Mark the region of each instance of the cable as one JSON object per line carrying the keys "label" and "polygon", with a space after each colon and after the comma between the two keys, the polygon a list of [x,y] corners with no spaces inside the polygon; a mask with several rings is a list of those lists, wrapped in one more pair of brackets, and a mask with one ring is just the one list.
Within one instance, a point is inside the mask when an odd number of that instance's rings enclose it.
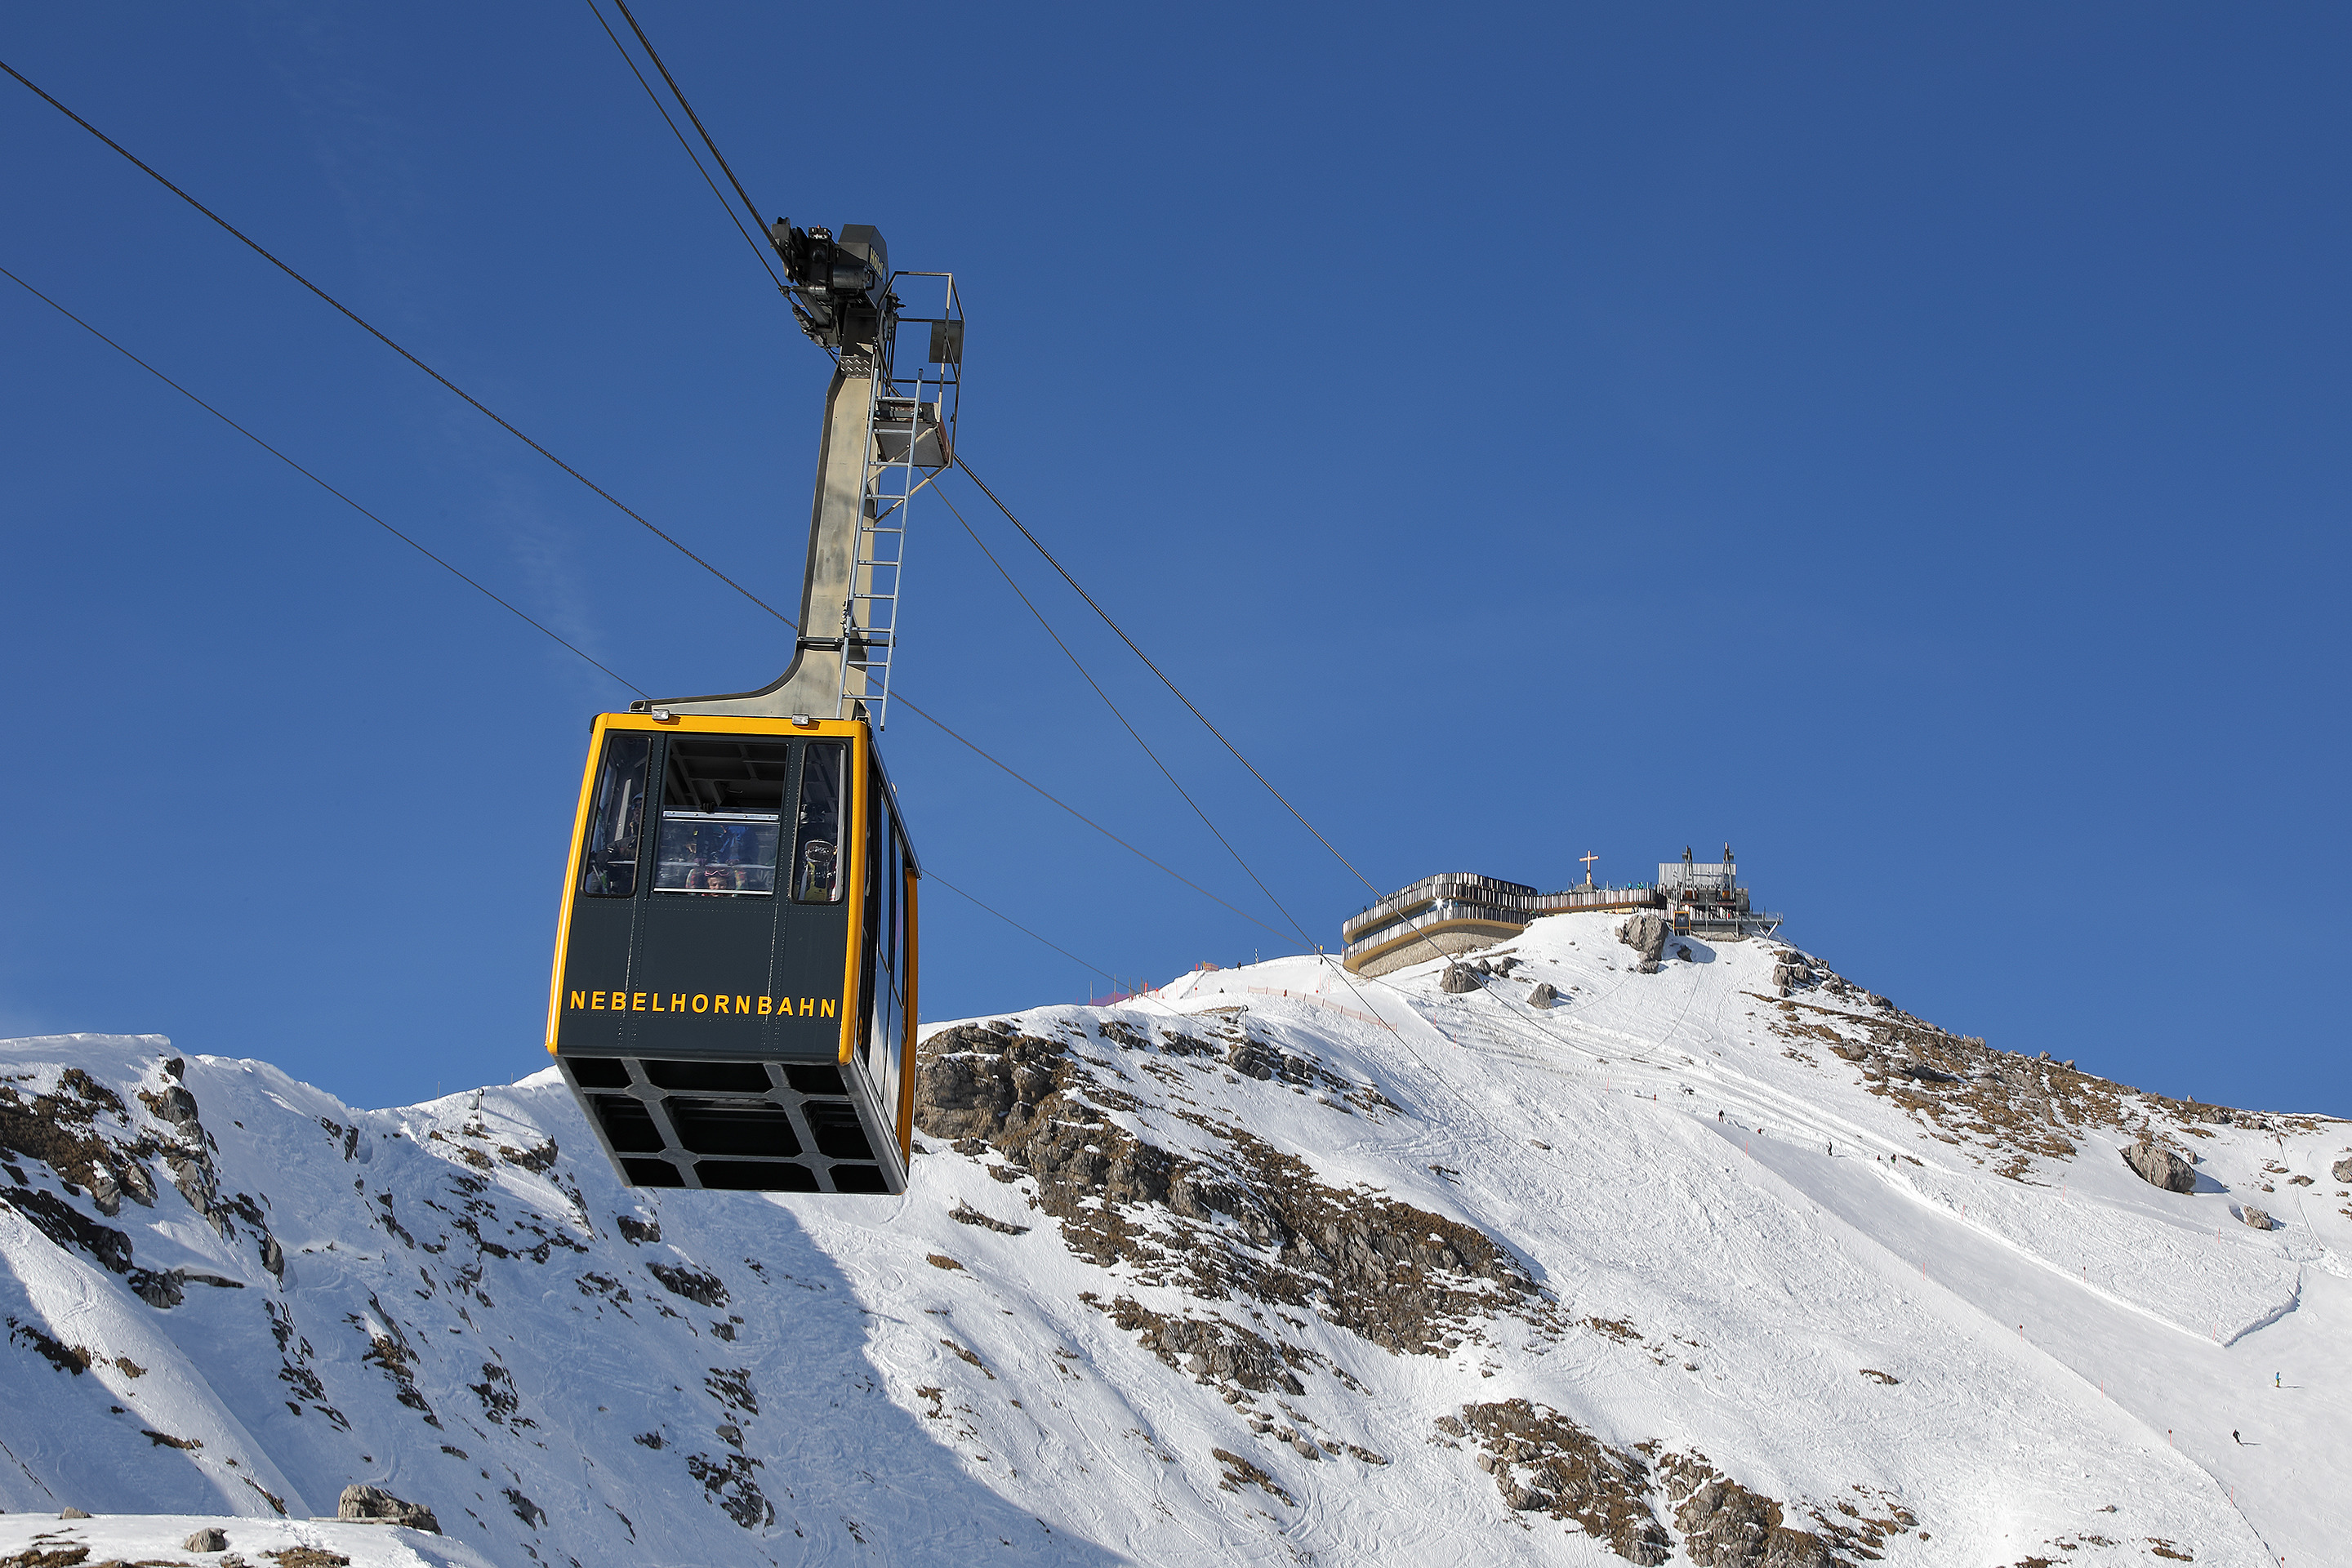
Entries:
{"label": "cable", "polygon": [[[0,268],[4,275],[219,419],[467,584],[643,698],[648,694],[540,623],[243,426],[12,272]],[[1065,812],[1178,881],[1238,916],[1286,941],[1290,935],[1240,909],[1178,872],[1063,801],[901,694],[899,703]],[[769,608],[769,612],[796,632],[797,625]]]}
{"label": "cable", "polygon": [[1065,812],[1173,879],[1250,922],[1288,942],[1290,935],[1252,915],[1184,877],[1054,795],[904,697],[899,696],[893,699],[949,736]]}
{"label": "cable", "polygon": [[[610,38],[656,110],[661,115],[712,193],[720,202],[730,219],[753,250],[755,257],[780,290],[785,287],[783,279],[777,273],[769,258],[770,252],[754,238],[724,195],[718,187],[658,97],[638,68],[634,58],[605,21],[594,0],[585,0],[605,35]],[[629,15],[624,5],[621,8],[625,17]],[[630,17],[631,26],[635,27],[635,19]],[[645,37],[640,29],[637,34],[641,39]],[[758,221],[758,214],[754,212],[754,222]],[[648,54],[652,52],[648,44]]]}
{"label": "cable", "polygon": [[959,452],[952,460],[1024,535],[1061,576],[1223,745],[1344,867],[1377,896],[1379,890],[1262,774],[1175,685],[1074,578],[966,463]]}
{"label": "cable", "polygon": [[792,625],[785,616],[531,438],[187,193],[2,60],[0,68],[72,121],[341,314],[616,509],[761,608]]}
{"label": "cable", "polygon": [[[333,297],[18,71],[4,60],[0,60],[0,69],[18,80],[25,87],[234,237],[245,245],[340,313],[414,365],[465,402],[527,446],[534,451],[562,470],[592,491],[642,527],[677,551],[730,588],[734,589],[740,595],[797,634],[800,629],[796,622],[751,592],[583,474],[467,393],[462,388]],[[1286,936],[1286,940],[1288,940],[1286,933],[1283,933],[1278,929],[1265,926],[1266,923],[1237,909],[1184,878],[1096,824],[1049,795],[1023,776],[959,735],[955,738],[1038,793],[1045,795],[1065,810],[1069,811],[1073,816],[1078,816],[1080,819],[1214,901],[1248,920],[1278,934]],[[1074,580],[1069,579],[1068,574],[1053,557],[1044,550],[1033,535],[1030,535],[1024,526],[1022,526],[1018,519],[1003,507],[1003,503],[992,492],[989,491],[988,489],[967,467],[963,470],[1045,556],[1051,564],[1063,575],[1066,581],[1072,581],[1072,587],[1077,587]],[[1135,646],[1090,597],[1087,600],[1093,606],[1132,649]],[[926,719],[938,725],[940,721],[901,696],[900,702]],[[1234,749],[1230,742],[1226,742],[1222,734],[1215,731],[1212,724],[1210,730],[1237,757],[1241,754]],[[1174,686],[1167,681],[1167,679],[1155,666],[1151,666],[1147,657],[1143,661],[1153,669],[1153,672],[1162,679],[1163,683],[1170,684],[1171,691]],[[1200,717],[1204,725],[1209,725],[1204,716],[1200,715],[1199,710],[1192,705],[1186,699],[1186,704],[1197,717]],[[1249,769],[1272,792],[1272,787],[1255,768]],[[1143,658],[1139,649],[1135,649],[1139,658]],[[1295,816],[1298,816],[1295,808],[1289,808]],[[1289,914],[1284,910],[1285,919],[1290,919]],[[1281,801],[1282,798],[1277,791],[1275,797]],[[740,183],[737,184],[738,194],[741,195]],[[729,170],[730,182],[733,180],[731,170]],[[1245,767],[1249,766],[1245,759],[1242,759]],[[960,458],[957,460],[960,468],[962,465]],[[1310,832],[1314,831],[1311,825],[1307,825]],[[1325,840],[1326,847],[1329,847],[1328,840]],[[1348,868],[1353,872],[1354,868],[1351,865]],[[700,129],[698,119],[695,121]],[[723,158],[720,165],[725,168]],[[1181,691],[1176,693],[1182,700]],[[1282,802],[1288,808],[1286,800]],[[1342,857],[1342,864],[1348,864]],[[692,117],[692,111],[688,109],[689,116]],[[1302,823],[1306,822],[1303,817],[1299,817]],[[1319,833],[1317,834],[1319,841],[1321,839]],[[1276,907],[1281,908],[1277,900]],[[631,689],[638,689],[632,685]],[[481,591],[488,594],[487,588]],[[1085,596],[1082,589],[1078,591]],[[503,605],[506,601],[500,600],[499,602]],[[946,729],[942,723],[940,728]],[[714,156],[717,150],[713,147]],[[626,16],[625,7],[623,15]],[[658,58],[655,60],[659,65]],[[630,684],[624,680],[623,684]],[[1297,922],[1293,921],[1293,924],[1296,926]],[[1362,879],[1360,872],[1359,879]],[[673,89],[675,89],[675,84],[673,83]]]}
{"label": "cable", "polygon": [[763,222],[759,207],[751,199],[663,61],[630,10],[625,0],[614,0],[614,5],[624,16],[701,137],[756,223]]}
{"label": "cable", "polygon": [[926,870],[921,879],[927,883],[935,883],[1053,950],[1092,972],[1116,982],[1116,977],[1064,949],[940,878],[936,873]]}
{"label": "cable", "polygon": [[68,319],[326,491],[515,616],[641,697],[648,694],[495,593],[205,401],[5,267],[0,267],[0,273]]}
{"label": "cable", "polygon": [[[643,689],[627,680],[524,612],[423,545],[415,539],[393,525],[221,411],[5,267],[0,267],[0,276],[4,276],[116,352],[328,492],[498,605],[641,697],[648,695]],[[932,873],[926,873],[926,880],[933,881],[1060,953],[1092,972],[1115,979],[1108,972],[1088,963],[1049,941]],[[1133,847],[1076,812],[977,747],[923,710],[913,710],[949,734],[1050,800],[1131,850]],[[1139,851],[1133,850],[1159,868],[1213,900],[1214,896]],[[1250,919],[1244,910],[1234,910],[1235,913]]]}
{"label": "cable", "polygon": [[942,490],[935,492],[977,546],[1061,650],[1176,791],[1280,913],[1296,929],[1303,949],[1313,947],[1303,930],[1228,839],[1129,722],[1025,593],[1012,577]]}

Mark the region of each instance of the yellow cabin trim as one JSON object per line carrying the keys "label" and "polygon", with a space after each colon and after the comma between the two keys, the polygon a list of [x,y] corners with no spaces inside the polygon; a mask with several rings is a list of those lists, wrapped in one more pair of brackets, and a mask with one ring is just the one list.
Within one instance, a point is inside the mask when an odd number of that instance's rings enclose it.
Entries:
{"label": "yellow cabin trim", "polygon": [[862,721],[851,721],[846,727],[855,736],[851,757],[852,830],[845,842],[859,847],[852,861],[846,893],[850,907],[842,991],[844,1001],[837,1064],[848,1067],[854,1057],[860,999],[857,989],[858,964],[865,941],[864,919],[866,910],[864,881],[869,853],[866,838],[870,729]]}
{"label": "yellow cabin trim", "polygon": [[[858,783],[852,808],[852,823],[863,834],[865,794],[862,787],[871,731],[865,721],[820,720],[803,725],[789,719],[687,714],[662,721],[642,713],[604,713],[593,721],[572,837],[563,869],[557,939],[550,984],[546,1048],[551,1057],[557,1054],[572,911],[580,862],[585,842],[597,770],[606,735],[613,732],[673,732],[845,738],[852,742],[852,775]],[[849,1062],[854,1038],[856,963],[862,936],[863,910],[861,905],[851,910],[842,1003],[843,1032],[838,1060]],[[855,857],[847,897],[858,900],[865,856]],[[823,999],[828,1012],[832,1000]]]}

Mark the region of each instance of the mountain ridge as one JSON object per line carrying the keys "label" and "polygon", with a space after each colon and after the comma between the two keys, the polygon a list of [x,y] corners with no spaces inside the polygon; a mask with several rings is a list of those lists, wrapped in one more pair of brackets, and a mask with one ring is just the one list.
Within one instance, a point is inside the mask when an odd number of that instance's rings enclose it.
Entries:
{"label": "mountain ridge", "polygon": [[[2344,1455],[2345,1213],[2329,1173],[2344,1124],[2164,1100],[1933,1028],[1780,941],[1668,945],[1652,973],[1606,916],[1563,915],[1485,952],[1470,991],[1447,992],[1441,961],[1366,982],[1311,957],[1194,974],[1120,1005],[1050,1007],[925,1027],[915,1184],[902,1199],[656,1194],[619,1188],[553,1073],[388,1111],[354,1110],[263,1064],[173,1056],[161,1037],[64,1037],[0,1045],[0,1242],[9,1333],[0,1549],[57,1509],[270,1521],[325,1511],[343,1484],[369,1480],[434,1508],[451,1540],[493,1562],[1171,1561],[1341,1563],[1442,1551],[1481,1562],[1768,1563],[2322,1561],[2346,1522],[2326,1479]],[[2194,1158],[2195,1191],[2150,1186],[2119,1155],[2142,1139]]]}

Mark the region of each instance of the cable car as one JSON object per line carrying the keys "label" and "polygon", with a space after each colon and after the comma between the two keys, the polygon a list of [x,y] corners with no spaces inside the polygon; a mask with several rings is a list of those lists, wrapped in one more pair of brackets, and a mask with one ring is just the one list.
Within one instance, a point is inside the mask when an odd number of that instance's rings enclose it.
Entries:
{"label": "cable car", "polygon": [[[908,503],[951,458],[963,321],[950,275],[889,272],[881,237],[870,227],[796,230],[780,220],[773,234],[803,326],[840,363],[828,393],[797,647],[785,674],[760,691],[637,703],[594,718],[575,818],[551,981],[547,1047],[623,1182],[635,1187],[892,1194],[905,1190],[911,1153],[920,870],[875,741],[887,711]],[[893,289],[905,279],[944,279],[940,316],[908,315]],[[929,324],[929,358],[908,376],[895,374],[900,326]]]}

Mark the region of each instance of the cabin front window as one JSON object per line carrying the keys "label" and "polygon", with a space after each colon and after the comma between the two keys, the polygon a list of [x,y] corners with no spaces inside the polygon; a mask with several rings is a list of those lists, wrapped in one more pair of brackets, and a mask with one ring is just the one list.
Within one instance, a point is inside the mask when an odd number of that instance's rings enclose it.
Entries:
{"label": "cabin front window", "polygon": [[781,816],[790,778],[788,742],[681,734],[668,741],[656,854],[655,891],[710,897],[772,896],[775,890]]}

